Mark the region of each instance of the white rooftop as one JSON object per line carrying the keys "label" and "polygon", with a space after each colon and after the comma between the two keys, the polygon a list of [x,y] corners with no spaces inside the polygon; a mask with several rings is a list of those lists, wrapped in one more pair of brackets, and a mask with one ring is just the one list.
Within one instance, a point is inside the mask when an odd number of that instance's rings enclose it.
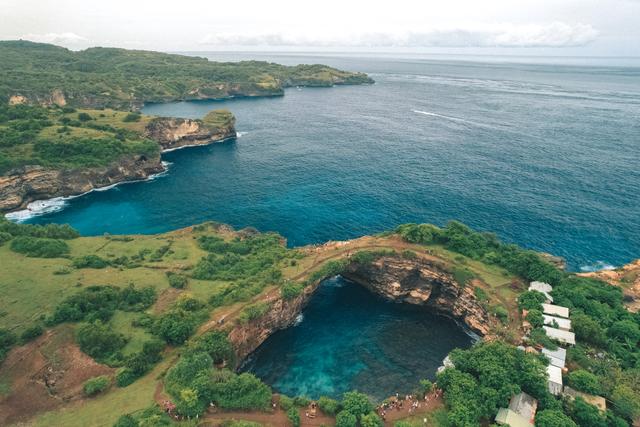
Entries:
{"label": "white rooftop", "polygon": [[566,349],[562,348],[563,347],[559,347],[555,350],[550,350],[546,348],[542,348],[542,352],[550,361],[551,365],[561,368],[565,368],[566,354]]}
{"label": "white rooftop", "polygon": [[547,336],[552,339],[568,344],[573,345],[575,344],[575,334],[572,332],[547,326],[543,326]]}
{"label": "white rooftop", "polygon": [[542,304],[544,314],[553,315],[562,317],[567,318],[569,317],[569,309],[565,307],[555,305],[551,304]]}
{"label": "white rooftop", "polygon": [[548,365],[547,368],[547,373],[549,378],[548,382],[548,386],[549,390],[552,394],[557,395],[562,391],[562,371],[558,366]]}
{"label": "white rooftop", "polygon": [[553,298],[550,294],[550,293],[553,289],[551,285],[547,283],[535,281],[532,281],[528,289],[530,291],[536,291],[542,293],[547,297],[548,301],[553,302]]}
{"label": "white rooftop", "polygon": [[547,315],[548,314],[543,314],[544,322],[545,325],[553,326],[554,322],[556,323],[558,328],[564,330],[568,331],[571,330],[571,320],[555,316]]}

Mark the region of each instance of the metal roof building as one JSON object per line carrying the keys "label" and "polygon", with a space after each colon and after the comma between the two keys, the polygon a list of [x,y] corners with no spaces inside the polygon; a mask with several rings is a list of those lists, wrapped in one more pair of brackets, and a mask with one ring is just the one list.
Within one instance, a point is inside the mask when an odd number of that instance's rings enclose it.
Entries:
{"label": "metal roof building", "polygon": [[500,409],[495,419],[497,423],[508,425],[512,427],[529,427],[533,426],[538,403],[536,399],[523,392],[512,397],[509,404],[509,408],[504,408]]}
{"label": "metal roof building", "polygon": [[561,368],[561,369],[565,367],[566,359],[566,349],[562,348],[563,347],[559,347],[555,350],[550,350],[546,348],[542,348],[542,352],[549,360],[551,365]]}
{"label": "metal roof building", "polygon": [[566,307],[543,303],[542,305],[544,314],[552,315],[567,318],[569,317],[569,309]]}
{"label": "metal roof building", "polygon": [[546,335],[550,338],[566,344],[575,345],[575,334],[572,332],[547,326],[542,326],[545,331]]}
{"label": "metal roof building", "polygon": [[561,394],[563,389],[562,374],[562,370],[558,367],[550,364],[547,368],[547,373],[549,377],[548,382],[548,386],[549,392],[555,395]]}
{"label": "metal roof building", "polygon": [[557,324],[557,328],[568,331],[571,330],[571,320],[555,316],[548,315],[543,313],[544,324],[550,326]]}
{"label": "metal roof building", "polygon": [[536,291],[544,294],[549,302],[553,302],[553,297],[549,293],[553,290],[552,286],[547,283],[535,281],[532,281],[528,289],[530,291]]}

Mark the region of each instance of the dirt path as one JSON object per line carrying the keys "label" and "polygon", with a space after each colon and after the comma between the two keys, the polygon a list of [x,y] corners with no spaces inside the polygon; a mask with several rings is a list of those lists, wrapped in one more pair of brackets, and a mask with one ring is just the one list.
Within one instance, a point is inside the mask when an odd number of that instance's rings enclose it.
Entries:
{"label": "dirt path", "polygon": [[422,400],[419,401],[419,407],[412,409],[411,406],[411,401],[405,401],[402,409],[390,409],[386,411],[385,420],[385,426],[392,427],[396,421],[411,417],[423,415],[440,408],[444,405],[441,396],[431,393],[428,397],[428,401]]}
{"label": "dirt path", "polygon": [[[241,420],[257,422],[264,426],[283,427],[290,426],[291,424],[287,417],[286,412],[281,409],[278,409],[273,412],[230,412],[208,413],[203,417],[204,425],[211,426],[219,426],[224,420]],[[334,418],[325,415],[319,412],[315,418],[310,418],[305,415],[305,409],[299,409],[299,413],[301,422],[300,426],[334,426],[335,422]]]}

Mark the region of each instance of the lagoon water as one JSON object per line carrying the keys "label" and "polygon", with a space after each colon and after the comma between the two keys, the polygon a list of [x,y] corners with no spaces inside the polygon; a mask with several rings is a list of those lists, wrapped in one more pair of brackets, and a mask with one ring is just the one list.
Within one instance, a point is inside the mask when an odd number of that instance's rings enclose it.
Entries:
{"label": "lagoon water", "polygon": [[436,369],[452,348],[468,348],[473,340],[453,320],[432,314],[419,307],[385,301],[358,285],[340,277],[323,281],[296,326],[275,333],[264,342],[247,361],[242,369],[253,372],[280,392],[292,396],[304,395],[314,398],[324,395],[339,397],[346,391],[356,389],[381,400],[396,392],[411,393],[423,378],[434,379]]}
{"label": "lagoon water", "polygon": [[246,54],[211,55],[215,59],[257,58],[292,64],[317,62],[370,73],[377,83],[369,86],[288,89],[285,97],[147,105],[145,113],[199,118],[213,108],[230,108],[236,115],[241,138],[221,144],[166,153],[164,159],[172,163],[169,173],[151,182],[129,184],[68,201],[64,210],[34,218],[30,222],[68,222],[85,234],[120,233],[156,233],[208,220],[281,232],[292,246],[348,238],[384,230],[404,222],[428,222],[443,224],[453,217],[479,229],[494,231],[503,239],[568,258],[570,269],[587,269],[607,264],[618,265],[640,256],[640,149],[640,67],[535,64],[441,60],[425,58],[274,55]]}

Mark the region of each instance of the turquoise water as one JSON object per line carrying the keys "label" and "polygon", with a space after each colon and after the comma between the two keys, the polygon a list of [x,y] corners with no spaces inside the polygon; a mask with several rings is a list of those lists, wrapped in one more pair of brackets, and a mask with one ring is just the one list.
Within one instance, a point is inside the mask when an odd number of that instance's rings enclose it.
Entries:
{"label": "turquoise water", "polygon": [[339,397],[346,391],[356,389],[379,399],[385,398],[396,392],[409,393],[413,391],[421,378],[434,379],[436,369],[451,349],[469,347],[473,341],[453,320],[432,314],[423,308],[385,301],[356,284],[339,277],[323,282],[303,313],[302,319],[293,327],[275,333],[250,357],[242,369],[255,373],[278,391],[291,396],[304,395],[314,398],[324,395]]}
{"label": "turquoise water", "polygon": [[[247,53],[242,56],[288,63],[317,62],[368,72],[376,79],[376,85],[311,89],[289,89],[282,98],[179,103],[146,106],[145,113],[201,118],[209,109],[227,107],[236,114],[241,138],[227,143],[169,153],[163,157],[172,163],[168,174],[150,182],[130,184],[68,201],[64,210],[35,218],[32,222],[69,222],[84,234],[160,232],[208,220],[281,232],[292,246],[348,238],[384,230],[404,222],[426,221],[441,224],[454,217],[480,229],[493,231],[506,240],[566,257],[572,270],[628,262],[640,255],[640,153],[640,68],[481,62],[402,58],[380,58],[265,56]],[[217,59],[236,60],[238,55],[218,55]]]}

